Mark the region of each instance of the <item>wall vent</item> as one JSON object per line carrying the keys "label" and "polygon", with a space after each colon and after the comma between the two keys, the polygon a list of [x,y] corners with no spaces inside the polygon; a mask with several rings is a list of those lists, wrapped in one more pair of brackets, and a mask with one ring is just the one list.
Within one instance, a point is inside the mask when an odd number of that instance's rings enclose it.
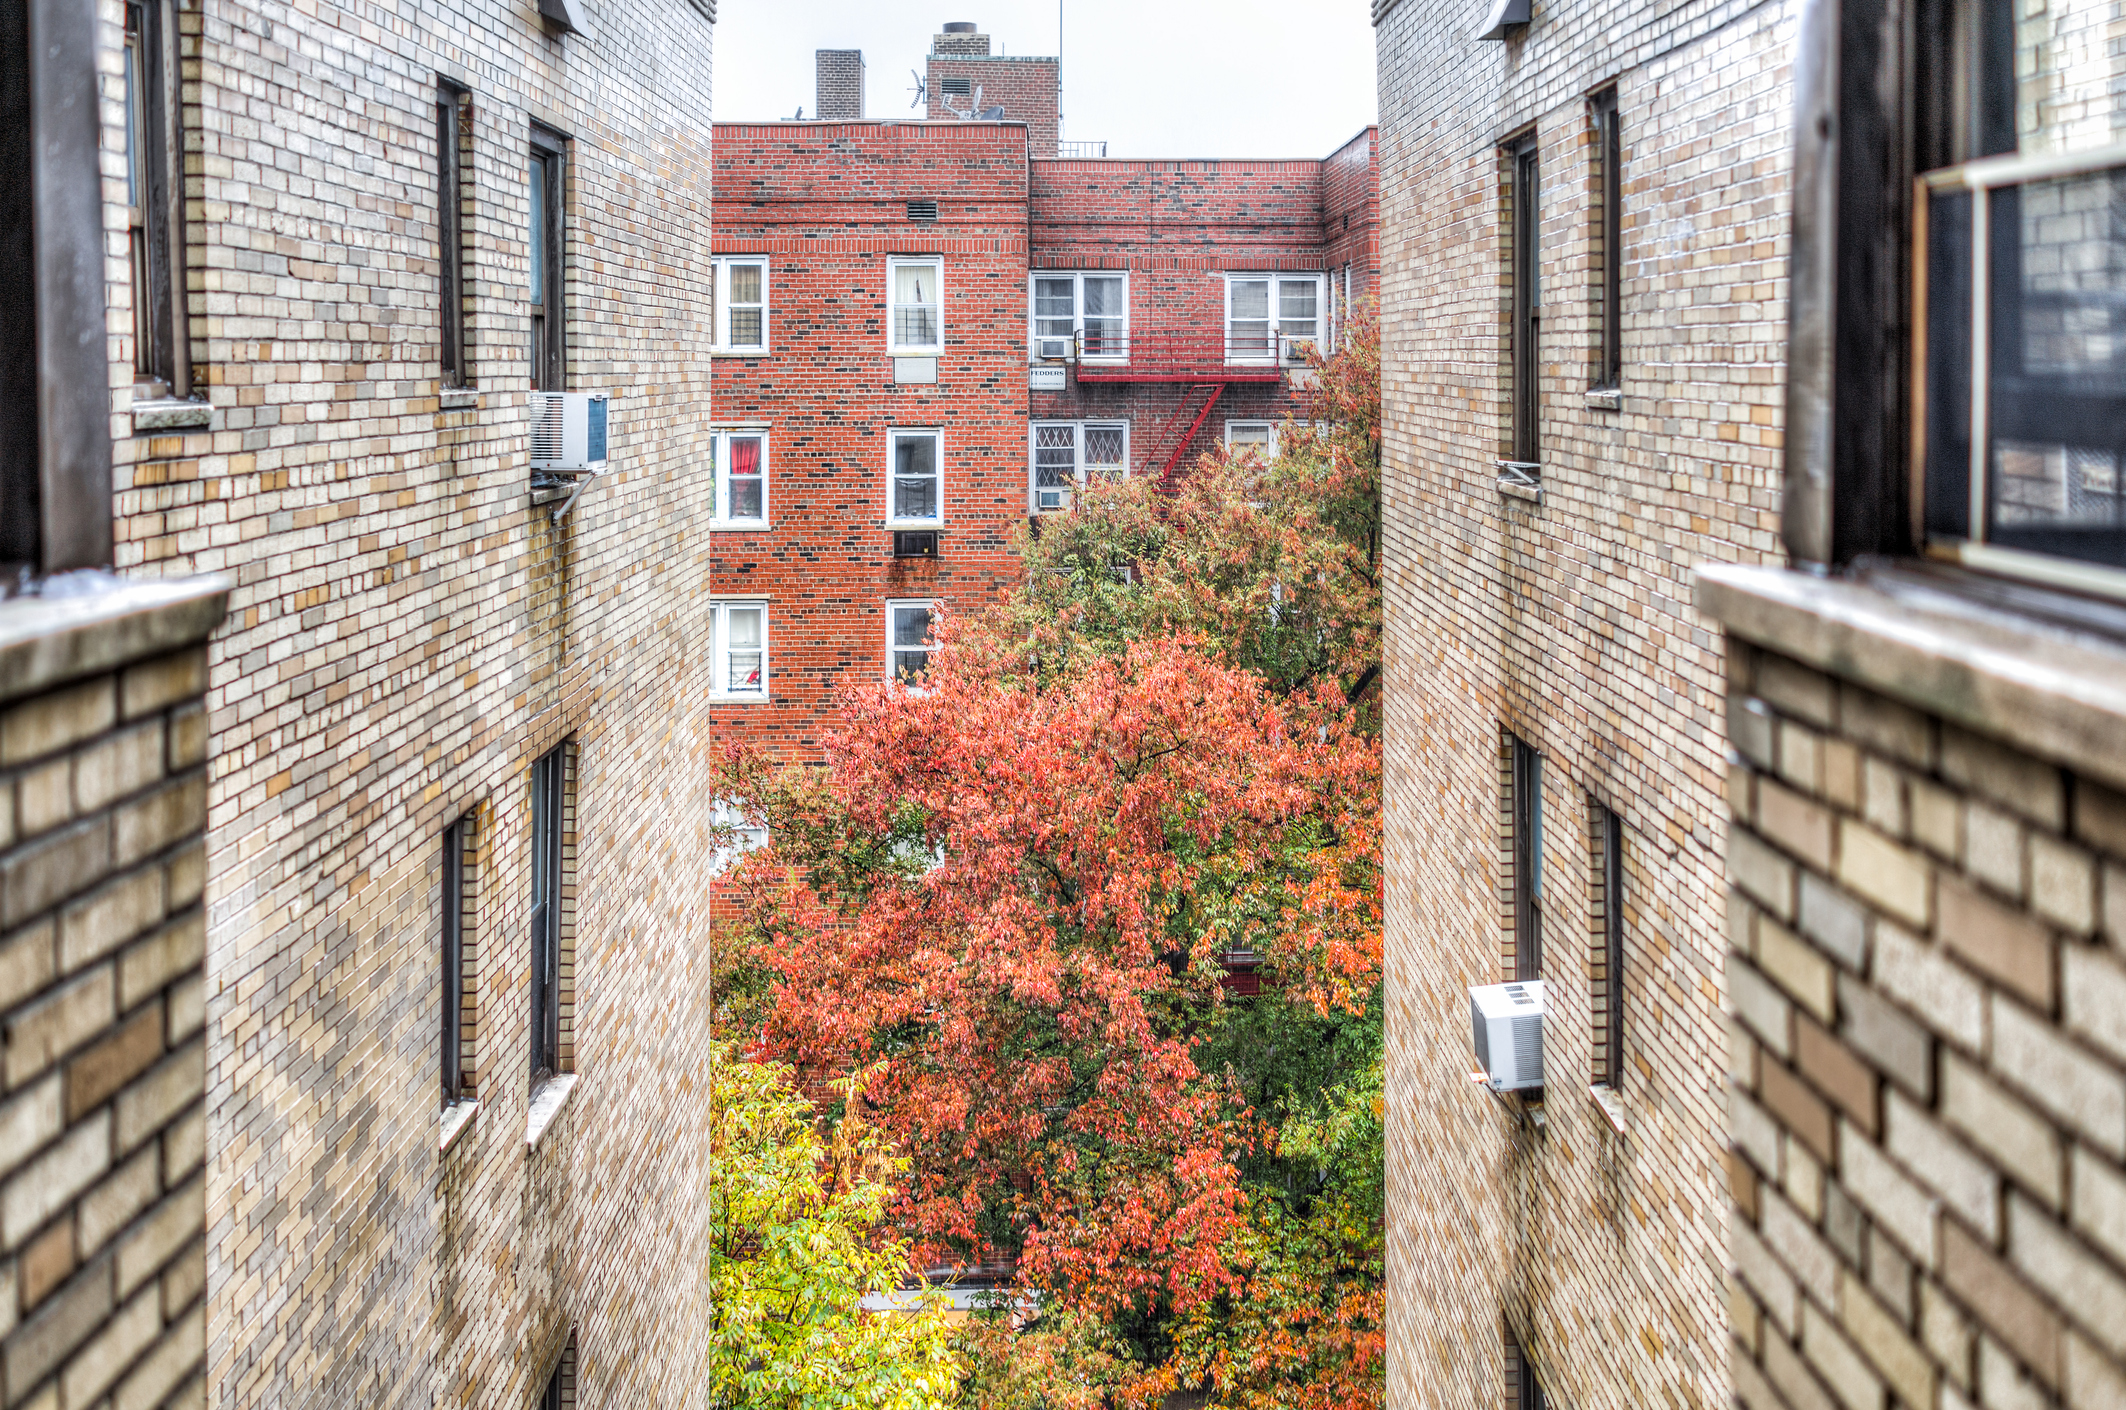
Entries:
{"label": "wall vent", "polygon": [[943,95],[949,97],[970,97],[972,90],[972,79],[965,77],[947,77],[940,80],[940,90]]}
{"label": "wall vent", "polygon": [[935,222],[938,218],[938,203],[934,200],[909,200],[907,204],[907,217],[911,220],[925,222]]}
{"label": "wall vent", "polygon": [[939,555],[938,533],[934,530],[911,531],[898,530],[893,533],[893,556],[897,559],[919,558],[926,559],[936,559]]}

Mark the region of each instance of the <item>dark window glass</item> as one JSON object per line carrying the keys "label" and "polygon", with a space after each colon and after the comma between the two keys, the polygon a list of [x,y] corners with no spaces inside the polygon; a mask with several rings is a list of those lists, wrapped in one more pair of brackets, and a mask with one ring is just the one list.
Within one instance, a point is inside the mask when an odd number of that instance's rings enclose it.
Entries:
{"label": "dark window glass", "polygon": [[182,193],[176,167],[178,144],[173,36],[163,0],[134,0],[126,6],[124,95],[127,154],[126,180],[135,349],[136,396],[189,395],[189,362],[184,356],[181,297],[183,288],[181,222],[175,213]]}
{"label": "dark window glass", "polygon": [[1622,361],[1621,276],[1621,213],[1622,199],[1620,126],[1616,90],[1608,89],[1593,100],[1593,115],[1596,128],[1599,193],[1597,240],[1600,252],[1599,317],[1600,340],[1594,386],[1604,389],[1620,389]]}
{"label": "dark window glass", "polygon": [[565,390],[566,315],[563,280],[563,212],[565,152],[561,140],[534,128],[528,175],[530,189],[529,272],[531,386],[536,390]]}
{"label": "dark window glass", "polygon": [[1542,922],[1541,909],[1543,840],[1542,835],[1542,756],[1517,738],[1513,739],[1512,792],[1514,926],[1515,936],[1515,979],[1524,981],[1542,978]]}
{"label": "dark window glass", "polygon": [[440,374],[443,387],[464,387],[470,382],[465,355],[463,286],[462,189],[463,95],[447,86],[439,91],[437,104],[439,313],[440,329]]}
{"label": "dark window glass", "polygon": [[[0,0],[0,561],[10,566],[40,563],[40,444],[37,391],[36,266],[32,238],[34,195],[27,3],[23,0]],[[97,180],[93,167],[82,173],[89,182]]]}
{"label": "dark window glass", "polygon": [[1623,829],[1621,816],[1605,807],[1601,810],[1606,991],[1606,1078],[1611,1089],[1621,1090],[1624,1072],[1625,960]]}
{"label": "dark window glass", "polygon": [[1540,460],[1539,410],[1540,334],[1541,321],[1539,164],[1536,145],[1532,136],[1513,147],[1511,234],[1512,317],[1511,340],[1513,460],[1526,467],[1534,467]]}
{"label": "dark window glass", "polygon": [[466,1094],[462,1061],[462,1009],[464,1001],[463,919],[465,907],[463,868],[467,824],[462,819],[445,829],[442,840],[440,1048],[442,1099],[446,1106]]}
{"label": "dark window glass", "polygon": [[556,1072],[559,1052],[559,982],[562,905],[563,822],[566,746],[554,750],[534,762],[532,782],[532,837],[533,853],[531,1070],[535,1079]]}

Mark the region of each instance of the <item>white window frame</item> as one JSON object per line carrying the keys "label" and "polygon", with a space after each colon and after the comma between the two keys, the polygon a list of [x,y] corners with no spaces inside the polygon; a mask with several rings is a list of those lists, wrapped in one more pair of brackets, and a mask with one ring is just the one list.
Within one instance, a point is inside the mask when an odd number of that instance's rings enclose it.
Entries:
{"label": "white window frame", "polygon": [[[1281,283],[1312,281],[1317,294],[1313,333],[1293,336],[1298,340],[1323,344],[1326,320],[1324,313],[1327,275],[1321,271],[1265,272],[1232,271],[1225,274],[1224,320],[1224,340],[1227,365],[1240,366],[1273,366],[1279,363],[1286,346],[1286,334],[1282,331],[1281,306]],[[1267,323],[1270,339],[1267,354],[1236,354],[1233,333],[1233,293],[1236,282],[1268,281]]]}
{"label": "white window frame", "polygon": [[[928,427],[890,427],[886,434],[884,523],[889,528],[927,528],[941,526],[945,521],[945,463],[942,428]],[[929,517],[897,517],[894,512],[895,502],[895,463],[897,442],[903,438],[929,438],[933,443],[936,486],[935,513]]]}
{"label": "white window frame", "polygon": [[[771,698],[772,678],[771,654],[772,630],[769,599],[764,595],[740,596],[713,598],[710,603],[710,697],[720,701],[749,702],[766,702]],[[761,611],[761,684],[758,690],[730,690],[727,676],[729,649],[729,616],[732,609],[754,609]]]}
{"label": "white window frame", "polygon": [[1081,361],[1094,364],[1127,364],[1131,324],[1131,291],[1127,270],[1034,270],[1029,273],[1027,289],[1027,311],[1028,360],[1034,363],[1059,360],[1042,354],[1040,350],[1042,339],[1037,330],[1036,297],[1037,281],[1070,279],[1072,286],[1072,324],[1070,356],[1082,349],[1085,324],[1084,281],[1089,277],[1121,280],[1122,302],[1120,344],[1114,351],[1084,356]]}
{"label": "white window frame", "polygon": [[[714,287],[714,327],[712,331],[712,353],[748,356],[763,356],[768,354],[771,344],[771,270],[768,256],[712,256]],[[731,304],[729,294],[731,268],[739,265],[757,265],[761,272],[761,335],[758,344],[733,344],[729,335]]]}
{"label": "white window frame", "polygon": [[[938,599],[886,599],[884,606],[884,674],[889,683],[907,686],[911,684],[901,680],[896,669],[895,654],[897,649],[915,649],[896,647],[894,640],[895,613],[898,608],[921,608],[931,614],[933,630],[940,603]],[[929,662],[938,654],[939,648],[933,645],[923,649],[926,656],[925,671],[929,669]]]}
{"label": "white window frame", "polygon": [[[941,355],[944,338],[944,291],[943,282],[944,260],[942,256],[889,256],[887,262],[886,289],[886,335],[890,355],[933,357]],[[933,274],[935,307],[937,311],[935,341],[927,344],[903,344],[898,341],[895,294],[898,270],[910,267],[924,267]]]}
{"label": "white window frame", "polygon": [[[767,427],[754,425],[735,425],[713,428],[711,435],[713,494],[711,529],[764,531],[770,527],[771,461],[770,434]],[[729,441],[733,436],[758,438],[761,443],[761,514],[753,518],[733,518],[729,511],[729,486],[728,471]]]}
{"label": "white window frame", "polygon": [[712,877],[722,875],[743,854],[766,846],[771,837],[766,825],[748,822],[742,810],[727,800],[718,798],[711,801],[711,826],[730,826],[736,830],[738,837],[729,845],[712,849],[709,872]]}
{"label": "white window frame", "polygon": [[1067,427],[1073,430],[1073,484],[1084,485],[1090,473],[1083,456],[1087,428],[1118,428],[1122,431],[1123,445],[1120,478],[1127,478],[1131,470],[1131,422],[1126,419],[1093,418],[1089,419],[1046,419],[1030,422],[1028,428],[1027,485],[1029,514],[1063,513],[1071,507],[1074,491],[1064,491],[1058,505],[1041,506],[1037,456],[1040,430]]}

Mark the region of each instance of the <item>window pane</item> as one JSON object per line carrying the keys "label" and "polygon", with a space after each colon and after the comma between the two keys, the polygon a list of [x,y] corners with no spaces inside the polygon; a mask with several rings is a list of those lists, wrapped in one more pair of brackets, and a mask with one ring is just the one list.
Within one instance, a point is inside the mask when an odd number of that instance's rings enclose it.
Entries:
{"label": "window pane", "polygon": [[894,608],[893,640],[895,647],[924,645],[927,641],[931,625],[931,611],[928,605],[898,606]]}
{"label": "window pane", "polygon": [[1280,281],[1280,331],[1288,337],[1312,337],[1316,335],[1317,322],[1318,286],[1316,281],[1309,279],[1302,281]]}
{"label": "window pane", "polygon": [[2014,0],[2017,149],[2023,153],[2084,150],[2118,142],[2126,129],[2126,47],[2118,43],[2118,11],[2114,0]]}
{"label": "window pane", "polygon": [[1267,449],[1271,439],[1269,426],[1265,423],[1235,425],[1228,427],[1228,443],[1234,446],[1257,446]]}
{"label": "window pane", "polygon": [[1235,280],[1231,286],[1231,318],[1229,330],[1229,355],[1237,357],[1268,357],[1272,352],[1269,316],[1270,280]]}
{"label": "window pane", "polygon": [[1085,276],[1085,295],[1086,313],[1088,317],[1118,317],[1125,313],[1122,278],[1113,276]]}
{"label": "window pane", "polygon": [[529,272],[530,288],[530,302],[535,306],[542,305],[546,276],[545,271],[546,249],[545,231],[546,159],[535,154],[530,160],[528,175],[530,190]]}
{"label": "window pane", "polygon": [[1992,193],[1994,297],[1990,376],[1989,537],[2005,544],[2081,558],[2126,563],[2126,488],[2121,485],[2121,452],[2126,450],[2126,167],[2040,182]]}
{"label": "window pane", "polygon": [[1117,424],[1085,427],[1085,463],[1088,469],[1119,471],[1124,466],[1126,437],[1125,428]]}
{"label": "window pane", "polygon": [[728,517],[735,520],[762,518],[763,508],[762,439],[756,436],[732,437],[728,442]]}
{"label": "window pane", "polygon": [[1035,312],[1038,318],[1071,320],[1075,313],[1074,281],[1069,278],[1041,278],[1036,280]]}
{"label": "window pane", "polygon": [[895,437],[892,517],[899,519],[929,519],[937,516],[937,440],[926,435]]}
{"label": "window pane", "polygon": [[1076,426],[1066,425],[1036,426],[1034,434],[1034,468],[1036,507],[1040,509],[1057,509],[1065,506],[1076,479]]}
{"label": "window pane", "polygon": [[1118,276],[1085,276],[1084,352],[1089,356],[1118,355],[1125,351],[1126,303],[1123,292],[1124,281]]}
{"label": "window pane", "polygon": [[759,265],[747,264],[732,264],[730,268],[729,302],[734,305],[761,302],[762,270]]}
{"label": "window pane", "polygon": [[750,607],[727,609],[728,690],[734,692],[759,692],[762,688],[763,666],[764,608]]}

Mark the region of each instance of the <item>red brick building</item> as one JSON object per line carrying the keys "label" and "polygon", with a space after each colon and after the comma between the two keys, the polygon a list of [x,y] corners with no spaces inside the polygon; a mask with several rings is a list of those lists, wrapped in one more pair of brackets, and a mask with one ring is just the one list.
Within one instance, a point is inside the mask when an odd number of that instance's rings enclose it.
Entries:
{"label": "red brick building", "polygon": [[[1374,130],[1320,161],[1137,161],[1056,158],[1056,60],[988,57],[986,35],[941,33],[931,60],[931,121],[718,123],[715,135],[716,350],[712,395],[718,481],[711,561],[716,738],[761,740],[788,758],[817,757],[843,687],[920,665],[931,608],[962,612],[998,598],[1018,576],[1011,531],[1028,516],[1067,509],[1071,487],[1089,473],[1173,474],[1218,441],[1271,441],[1282,418],[1302,411],[1306,344],[1334,342],[1348,301],[1372,294],[1379,266]],[[940,121],[943,79],[971,75],[1003,118]],[[990,72],[1005,64],[1031,80],[1013,87]]]}

